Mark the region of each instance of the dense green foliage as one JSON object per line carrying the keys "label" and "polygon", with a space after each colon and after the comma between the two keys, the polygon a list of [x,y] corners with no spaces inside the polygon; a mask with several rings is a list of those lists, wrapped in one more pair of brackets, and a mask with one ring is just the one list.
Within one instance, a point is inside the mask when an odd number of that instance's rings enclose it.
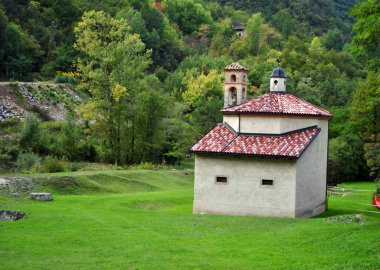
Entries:
{"label": "dense green foliage", "polygon": [[271,21],[283,33],[297,32],[297,35],[307,35],[311,34],[320,35],[331,29],[338,28],[345,36],[349,36],[350,32],[350,28],[349,23],[353,20],[348,15],[348,10],[352,7],[355,2],[354,0],[308,0],[304,1],[300,0],[287,1],[277,0],[272,1],[260,0],[217,0],[221,4],[234,7],[235,9],[244,10],[251,12],[260,12],[265,16],[266,20]]}
{"label": "dense green foliage", "polygon": [[[77,116],[72,113],[70,121],[55,129],[30,118],[21,126],[2,131],[8,137],[0,148],[0,156],[5,167],[17,160],[20,154],[29,153],[73,160],[87,160],[121,164],[148,162],[178,161],[185,156],[189,148],[222,118],[218,111],[223,105],[223,67],[236,60],[250,68],[248,93],[249,97],[268,91],[270,73],[279,58],[288,76],[288,92],[334,112],[335,116],[331,122],[329,168],[329,180],[333,183],[358,179],[379,179],[379,62],[379,1],[367,0],[356,4],[351,0],[307,1],[270,1],[254,0],[238,1],[162,0],[163,12],[158,11],[152,1],[122,0],[95,1],[81,0],[52,1],[48,0],[29,1],[2,1],[0,7],[0,78],[26,80],[42,78],[52,79],[56,75],[56,82],[68,82],[87,97],[88,102],[77,109]],[[238,25],[246,25],[246,38],[239,38],[233,28]],[[15,129],[22,131],[20,136]],[[15,143],[12,139],[21,139]]]}
{"label": "dense green foliage", "polygon": [[[53,202],[40,202],[23,199],[23,194],[16,200],[0,194],[1,209],[16,209],[26,213],[27,217],[17,222],[0,222],[0,268],[5,269],[194,269],[303,269],[307,268],[314,269],[377,269],[379,258],[379,215],[370,203],[370,195],[329,197],[329,211],[315,218],[305,219],[254,217],[228,217],[216,215],[192,215],[193,188],[192,184],[193,174],[182,171],[161,171],[129,170],[125,171],[106,171],[14,176],[20,182],[24,180],[33,191],[37,186],[53,193]],[[375,183],[351,183],[344,186],[350,188],[375,190]],[[29,178],[35,179],[28,183]]]}

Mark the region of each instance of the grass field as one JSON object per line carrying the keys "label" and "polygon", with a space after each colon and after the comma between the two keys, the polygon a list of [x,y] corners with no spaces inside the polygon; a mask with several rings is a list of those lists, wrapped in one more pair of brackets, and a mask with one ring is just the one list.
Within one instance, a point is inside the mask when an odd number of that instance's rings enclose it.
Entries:
{"label": "grass field", "polygon": [[[380,212],[370,205],[370,195],[335,197],[329,198],[329,211],[318,217],[307,219],[249,217],[229,217],[213,215],[192,215],[193,175],[189,171],[159,171],[127,170],[121,171],[83,172],[42,175],[32,175],[35,185],[32,189],[54,192],[53,202],[42,202],[26,200],[24,195],[14,198],[0,194],[0,209],[19,210],[27,213],[27,218],[14,222],[0,222],[0,269],[196,269],[380,269]],[[345,186],[361,189],[374,189],[375,183],[352,183]],[[360,222],[336,217],[361,213]]]}

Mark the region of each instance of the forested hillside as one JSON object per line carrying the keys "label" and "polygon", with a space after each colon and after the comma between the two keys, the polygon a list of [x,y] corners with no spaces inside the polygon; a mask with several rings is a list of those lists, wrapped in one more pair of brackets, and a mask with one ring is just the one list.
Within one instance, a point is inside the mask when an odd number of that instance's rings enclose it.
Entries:
{"label": "forested hillside", "polygon": [[[151,1],[123,0],[92,1],[88,0],[37,1],[23,0],[1,0],[0,5],[0,77],[4,80],[54,80],[61,83],[67,83],[88,98],[88,102],[80,106],[67,123],[50,125],[32,117],[23,124],[6,121],[2,123],[2,133],[9,135],[0,148],[1,157],[11,166],[18,160],[33,155],[37,161],[43,156],[53,156],[70,160],[86,160],[125,164],[148,162],[171,162],[182,159],[191,145],[222,119],[219,111],[223,105],[223,68],[236,60],[251,69],[249,76],[250,85],[248,94],[252,97],[268,90],[270,74],[279,59],[288,76],[288,92],[331,111],[334,115],[330,128],[329,179],[334,182],[379,178],[379,123],[380,9],[379,1],[368,0],[354,5],[354,0],[302,1],[276,0],[272,1],[254,0],[237,1],[165,0],[160,3]],[[241,39],[234,30],[234,26],[245,26],[247,36]],[[35,132],[32,143],[28,143],[31,127]],[[51,142],[47,148],[45,141]]]}

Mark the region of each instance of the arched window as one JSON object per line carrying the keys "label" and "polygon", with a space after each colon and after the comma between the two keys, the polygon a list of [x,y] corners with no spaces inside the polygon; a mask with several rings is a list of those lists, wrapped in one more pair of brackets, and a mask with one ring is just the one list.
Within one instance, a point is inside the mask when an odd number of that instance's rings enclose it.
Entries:
{"label": "arched window", "polygon": [[237,103],[237,91],[235,87],[231,87],[229,90],[229,103],[230,107],[232,105],[236,105]]}
{"label": "arched window", "polygon": [[230,78],[231,83],[232,82],[236,82],[236,75],[234,74],[232,74]]}
{"label": "arched window", "polygon": [[246,75],[243,75],[243,81],[245,84],[246,80]]}
{"label": "arched window", "polygon": [[246,90],[244,87],[242,90],[242,100],[245,100],[246,98]]}

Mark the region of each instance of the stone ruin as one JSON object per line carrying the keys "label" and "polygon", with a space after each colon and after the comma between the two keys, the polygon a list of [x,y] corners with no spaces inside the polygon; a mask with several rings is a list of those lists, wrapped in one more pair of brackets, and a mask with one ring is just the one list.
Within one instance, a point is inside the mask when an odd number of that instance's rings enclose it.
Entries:
{"label": "stone ruin", "polygon": [[51,193],[30,193],[30,198],[35,200],[44,201],[51,201],[52,199],[52,197]]}
{"label": "stone ruin", "polygon": [[20,219],[24,217],[25,215],[25,213],[19,211],[9,210],[0,210],[0,221],[15,221]]}

